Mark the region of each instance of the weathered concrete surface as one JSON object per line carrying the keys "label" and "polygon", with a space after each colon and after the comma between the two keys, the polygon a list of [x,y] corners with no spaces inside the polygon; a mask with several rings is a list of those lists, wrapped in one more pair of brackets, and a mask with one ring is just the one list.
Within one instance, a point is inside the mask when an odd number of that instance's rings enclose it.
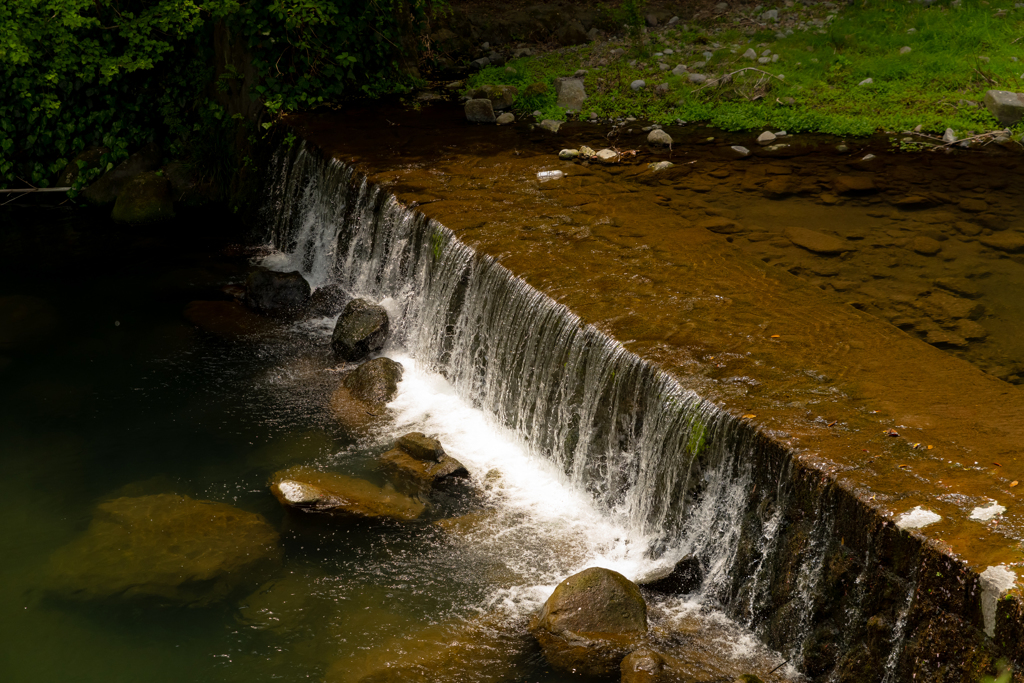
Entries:
{"label": "weathered concrete surface", "polygon": [[[836,201],[858,202],[847,209],[863,219],[906,195],[906,185],[875,182],[880,194],[841,200],[831,193],[836,176],[864,171],[864,163],[791,140],[789,167],[817,169],[818,200],[797,200],[782,214],[741,194],[744,182],[732,183],[719,147],[696,146],[708,131],[671,135],[696,165],[641,177],[649,158],[639,154],[635,165],[595,166],[566,163],[567,177],[558,184],[534,182],[538,170],[549,167],[560,147],[594,143],[605,133],[594,126],[566,125],[558,139],[507,129],[444,134],[445,116],[457,126],[462,112],[438,110],[426,117],[409,115],[372,140],[358,134],[362,114],[293,117],[290,123],[329,154],[354,163],[371,178],[453,230],[460,239],[506,267],[693,390],[755,426],[765,438],[755,454],[758,490],[775,487],[782,476],[790,483],[787,519],[768,604],[752,610],[769,643],[787,643],[786,620],[793,618],[795,585],[786,585],[787,566],[813,546],[818,529],[810,515],[827,512],[828,546],[822,571],[823,586],[831,591],[816,617],[822,624],[805,647],[805,668],[817,676],[835,670],[842,680],[856,680],[871,660],[872,632],[890,632],[898,618],[906,618],[903,650],[896,667],[899,680],[960,680],[989,666],[998,650],[1024,662],[1024,625],[1017,587],[996,604],[995,643],[985,639],[981,573],[997,565],[1021,573],[1024,514],[1018,480],[1024,480],[1024,460],[1017,455],[1024,436],[1024,399],[1018,389],[849,305],[842,297],[751,258],[727,236],[696,227],[701,216],[728,216],[782,233],[794,217],[828,216]],[[866,583],[868,594],[857,608],[878,610],[861,632],[838,634],[858,580]],[[940,521],[916,530],[896,528],[895,519],[919,506],[941,515]],[[760,150],[738,164],[767,176],[778,171],[778,156]],[[970,518],[973,509],[995,499],[1008,511],[984,523]],[[904,614],[895,602],[903,590],[914,598]],[[1024,187],[1019,168],[1010,174],[1012,187]],[[445,153],[438,155],[438,135],[445,136]],[[721,150],[735,142],[722,137]]]}

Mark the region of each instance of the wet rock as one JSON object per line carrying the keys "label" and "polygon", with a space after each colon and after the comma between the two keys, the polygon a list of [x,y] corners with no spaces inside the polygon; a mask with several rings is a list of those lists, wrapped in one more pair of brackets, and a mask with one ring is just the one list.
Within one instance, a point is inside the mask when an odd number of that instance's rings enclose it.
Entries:
{"label": "wet rock", "polygon": [[542,129],[552,133],[557,133],[563,122],[548,119],[540,122],[538,126]]}
{"label": "wet rock", "polygon": [[273,323],[267,319],[253,313],[241,303],[234,301],[193,301],[186,306],[183,314],[186,320],[194,326],[221,337],[232,338],[265,332],[273,327]]}
{"label": "wet rock", "polygon": [[282,317],[290,317],[298,315],[304,311],[311,294],[310,285],[298,271],[284,272],[273,271],[263,268],[258,268],[250,273],[246,281],[246,304],[254,311],[268,315]]}
{"label": "wet rock", "polygon": [[531,649],[529,637],[518,619],[498,613],[486,613],[466,619],[432,625],[412,633],[390,639],[358,659],[346,658],[330,665],[324,679],[326,683],[501,683],[519,679]]}
{"label": "wet rock", "polygon": [[397,492],[380,488],[368,481],[334,473],[321,472],[305,466],[298,466],[276,473],[272,478],[270,487],[271,491],[281,504],[289,508],[305,512],[378,519],[382,518],[400,521],[411,521],[419,518],[425,509],[424,503]]}
{"label": "wet rock", "polygon": [[55,309],[44,299],[35,296],[19,295],[0,296],[0,352],[7,353],[33,349],[42,346],[57,329],[58,321]]}
{"label": "wet rock", "polygon": [[580,111],[587,96],[582,78],[558,78],[555,83],[555,87],[557,100],[556,105],[570,111]]}
{"label": "wet rock", "polygon": [[647,138],[647,144],[656,150],[670,149],[673,143],[673,140],[669,134],[660,129],[655,129],[650,131]]}
{"label": "wet rock", "polygon": [[942,249],[942,245],[934,239],[924,236],[918,236],[911,241],[909,247],[915,252],[921,255],[929,256],[933,256],[939,253]]}
{"label": "wet rock", "polygon": [[984,103],[989,112],[1004,126],[1014,126],[1024,118],[1024,93],[995,90],[990,90],[985,93]]}
{"label": "wet rock", "polygon": [[414,458],[425,462],[440,463],[446,454],[438,439],[425,436],[422,432],[411,432],[400,437],[396,442],[396,447],[402,450]]}
{"label": "wet rock", "polygon": [[497,117],[496,120],[497,125],[507,125],[515,122],[515,116],[510,112],[504,112]]}
{"label": "wet rock", "polygon": [[777,137],[775,134],[769,131],[764,131],[758,136],[757,141],[758,144],[764,146],[771,145],[776,141]]}
{"label": "wet rock", "polygon": [[101,167],[102,155],[109,153],[109,149],[105,147],[100,147],[84,151],[73,158],[65,167],[58,176],[55,187],[68,187],[72,186],[84,172]]}
{"label": "wet rock", "polygon": [[346,293],[338,284],[328,284],[312,292],[306,304],[306,315],[310,317],[332,317],[340,313],[344,308],[348,300]]}
{"label": "wet rock", "polygon": [[619,154],[615,151],[607,148],[598,151],[594,155],[595,158],[603,163],[609,164],[616,163],[619,159]]}
{"label": "wet rock", "polygon": [[403,365],[388,358],[381,357],[363,363],[357,368],[345,376],[342,381],[342,386],[346,388],[355,399],[373,404],[383,404],[392,400],[397,392],[397,384],[401,381],[403,373]]}
{"label": "wet rock", "polygon": [[425,460],[414,457],[399,446],[381,454],[380,465],[389,478],[399,490],[412,495],[423,495],[451,480],[469,478],[469,472],[459,461],[447,455],[442,455],[438,461]]}
{"label": "wet rock", "polygon": [[46,588],[60,597],[80,600],[119,599],[140,599],[202,607],[220,601],[241,590],[250,591],[261,583],[279,564],[281,558],[277,533],[262,516],[221,503],[197,500],[176,494],[160,494],[140,497],[122,497],[99,504],[87,530],[78,538],[54,553],[48,564]]}
{"label": "wet rock", "polygon": [[988,208],[988,204],[984,200],[968,198],[958,202],[958,208],[964,211],[972,213],[980,213],[985,212]]}
{"label": "wet rock", "polygon": [[968,299],[952,296],[944,292],[934,292],[922,301],[926,311],[937,322],[950,322],[962,319],[976,320],[983,316],[986,310],[984,304]]}
{"label": "wet rock", "polygon": [[562,149],[559,153],[559,160],[571,161],[576,159],[580,155],[579,151],[571,149]]}
{"label": "wet rock", "polygon": [[678,595],[690,593],[698,588],[703,580],[704,571],[699,559],[691,555],[687,555],[681,559],[665,573],[648,577],[639,583],[643,588],[657,593]]}
{"label": "wet rock", "polygon": [[919,195],[909,195],[893,202],[894,205],[902,209],[912,210],[928,208],[936,206],[938,202],[931,198]]}
{"label": "wet rock", "polygon": [[124,183],[115,201],[111,217],[116,223],[139,224],[153,223],[171,219],[175,216],[169,181],[166,177],[155,172],[143,172],[133,177]]}
{"label": "wet rock", "polygon": [[338,358],[351,362],[358,361],[383,348],[389,333],[389,318],[384,308],[364,299],[354,299],[346,305],[335,326],[332,336],[331,346]]}
{"label": "wet rock", "polygon": [[837,194],[841,195],[858,194],[865,194],[878,191],[871,176],[853,176],[843,175],[837,177],[833,182],[833,191]]}
{"label": "wet rock", "polygon": [[636,647],[647,632],[647,606],[637,586],[617,572],[601,568],[589,568],[564,580],[548,599],[540,612],[530,623],[530,631],[538,641],[549,664],[561,672],[594,677],[618,674],[621,660]]}
{"label": "wet rock", "polygon": [[762,188],[763,193],[770,199],[782,199],[795,193],[796,187],[793,180],[787,176],[778,176],[769,180]]}
{"label": "wet rock", "polygon": [[671,162],[667,161],[662,161],[649,164],[648,169],[652,172],[658,172],[672,167],[676,165]]}
{"label": "wet rock", "polygon": [[979,237],[979,241],[984,245],[997,250],[1010,253],[1017,253],[1024,252],[1024,235],[1012,232],[1002,232],[991,235]]}
{"label": "wet rock", "polygon": [[100,177],[87,188],[80,195],[84,201],[94,206],[104,206],[113,204],[124,186],[130,179],[141,173],[155,170],[160,166],[161,156],[161,151],[155,144],[151,143],[133,154],[126,160]]}
{"label": "wet rock", "polygon": [[587,158],[595,156],[596,152],[590,147],[583,144],[579,149],[579,155],[583,157],[587,157]]}
{"label": "wet rock", "polygon": [[662,654],[648,648],[641,648],[629,654],[623,658],[620,664],[620,683],[661,683],[665,678],[666,673],[672,674],[666,671],[666,660]]}
{"label": "wet rock", "polygon": [[933,281],[933,285],[937,287],[953,293],[959,296],[972,299],[980,297],[982,292],[973,282],[965,278],[951,278],[940,278]]}
{"label": "wet rock", "polygon": [[554,32],[554,38],[557,43],[562,46],[581,45],[590,42],[590,37],[582,24],[579,20],[574,20]]}
{"label": "wet rock", "polygon": [[819,255],[831,256],[838,255],[845,251],[850,251],[851,247],[844,241],[838,238],[801,227],[793,227],[785,229],[785,236],[795,245]]}
{"label": "wet rock", "polygon": [[745,158],[750,156],[750,150],[744,146],[734,145],[723,149],[723,156],[736,159]]}
{"label": "wet rock", "polygon": [[464,110],[466,117],[469,122],[478,123],[495,123],[496,119],[492,102],[488,99],[471,99],[466,102]]}
{"label": "wet rock", "polygon": [[968,341],[957,334],[951,331],[943,329],[934,329],[927,332],[925,336],[925,341],[933,346],[962,348],[968,346]]}

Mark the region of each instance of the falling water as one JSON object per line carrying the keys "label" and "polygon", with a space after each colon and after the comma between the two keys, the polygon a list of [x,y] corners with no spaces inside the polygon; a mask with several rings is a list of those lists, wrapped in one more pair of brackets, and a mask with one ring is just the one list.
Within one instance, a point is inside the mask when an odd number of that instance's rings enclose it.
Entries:
{"label": "falling water", "polygon": [[[753,428],[693,393],[495,262],[460,242],[449,229],[403,204],[385,190],[357,176],[349,166],[301,147],[279,153],[278,170],[267,210],[267,240],[275,251],[264,263],[278,270],[301,270],[316,287],[335,282],[349,294],[382,302],[392,314],[394,342],[416,359],[421,369],[443,375],[462,399],[483,410],[527,448],[532,457],[554,464],[571,487],[588,495],[595,505],[620,521],[652,562],[668,566],[687,554],[699,558],[705,571],[701,594],[722,605],[733,605],[733,615],[758,629],[765,624],[766,595],[772,583],[790,475],[785,458],[765,467],[766,439]],[[801,621],[781,647],[798,663],[810,629],[826,552],[835,521],[829,513],[819,511],[794,589]],[[738,554],[745,527],[755,546],[739,566]],[[743,518],[758,509],[753,531]]]}

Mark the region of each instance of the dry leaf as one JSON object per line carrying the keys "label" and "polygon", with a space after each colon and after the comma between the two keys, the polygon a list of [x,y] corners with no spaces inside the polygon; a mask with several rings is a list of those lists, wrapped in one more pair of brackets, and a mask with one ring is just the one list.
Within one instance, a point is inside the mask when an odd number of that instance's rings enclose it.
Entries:
{"label": "dry leaf", "polygon": [[935,447],[932,445],[928,445],[927,448],[929,450],[931,450]]}
{"label": "dry leaf", "polygon": [[742,416],[744,418],[742,419],[756,418],[756,415],[754,414],[746,414]]}
{"label": "dry leaf", "polygon": [[888,436],[893,437],[898,437],[899,433],[893,429],[889,429],[883,432],[883,433]]}
{"label": "dry leaf", "polygon": [[1014,486],[1018,485],[1018,481],[1016,480],[1015,480],[1009,484],[1010,487],[1014,487]]}
{"label": "dry leaf", "polygon": [[825,426],[830,427],[834,426],[837,422],[838,421],[836,421],[835,420],[830,422]]}
{"label": "dry leaf", "polygon": [[775,334],[777,335],[771,335],[771,338],[774,339],[780,338],[781,335]]}

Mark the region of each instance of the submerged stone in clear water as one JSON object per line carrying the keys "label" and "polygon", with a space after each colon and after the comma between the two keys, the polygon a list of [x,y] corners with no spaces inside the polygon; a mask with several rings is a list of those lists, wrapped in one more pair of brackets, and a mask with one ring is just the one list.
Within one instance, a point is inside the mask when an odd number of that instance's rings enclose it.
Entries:
{"label": "submerged stone in clear water", "polygon": [[55,552],[49,562],[46,590],[60,597],[82,600],[115,598],[152,600],[196,606],[207,605],[224,599],[239,590],[252,589],[279,565],[281,559],[277,533],[262,516],[221,503],[197,500],[177,494],[161,494],[137,497],[122,497],[100,504],[87,530],[78,538]]}

